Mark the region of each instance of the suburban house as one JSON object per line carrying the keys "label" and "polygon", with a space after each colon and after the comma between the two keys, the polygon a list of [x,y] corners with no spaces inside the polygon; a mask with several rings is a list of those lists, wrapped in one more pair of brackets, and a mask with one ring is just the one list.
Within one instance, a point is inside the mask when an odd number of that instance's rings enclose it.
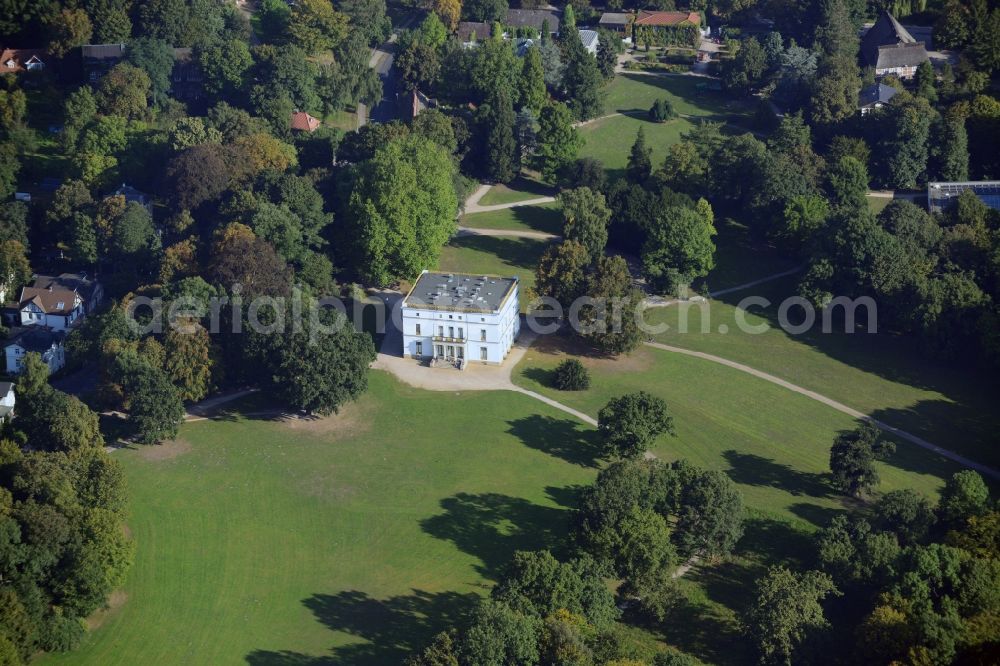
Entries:
{"label": "suburban house", "polygon": [[585,49],[591,54],[596,56],[599,43],[599,34],[597,31],[586,29],[579,29],[581,41]]}
{"label": "suburban house", "polygon": [[419,90],[415,89],[409,92],[404,92],[399,94],[400,116],[407,120],[412,120],[418,116],[421,112],[429,108],[435,108],[437,105],[435,100],[429,98]]}
{"label": "suburban house", "polygon": [[152,215],[152,200],[150,196],[143,192],[129,185],[123,183],[120,187],[113,192],[113,195],[124,197],[126,203],[137,203],[145,208]]}
{"label": "suburban house", "polygon": [[431,365],[448,364],[464,369],[469,362],[497,365],[503,363],[520,331],[519,300],[519,281],[517,277],[510,277],[432,272],[424,270],[402,303],[403,356],[407,358],[430,359]]}
{"label": "suburban house", "polygon": [[64,331],[80,318],[93,312],[103,297],[103,289],[99,282],[89,279],[82,273],[77,274],[68,273],[55,276],[36,275],[33,284],[22,289],[19,301],[19,323],[23,326],[45,326],[57,331]]}
{"label": "suburban house", "polygon": [[290,126],[292,130],[298,131],[302,131],[310,133],[318,129],[321,123],[318,119],[303,111],[292,112],[290,119]]}
{"label": "suburban house", "polygon": [[947,208],[950,202],[966,190],[972,190],[981,201],[992,209],[1000,211],[1000,181],[970,181],[968,182],[929,182],[927,188],[927,200],[928,208],[932,213],[941,212]]}
{"label": "suburban house", "polygon": [[460,42],[467,48],[474,45],[478,42],[490,37],[492,32],[491,24],[483,22],[467,22],[463,21],[458,24],[456,31],[456,35]]}
{"label": "suburban house", "polygon": [[33,326],[17,330],[5,343],[6,366],[8,374],[14,375],[22,373],[25,354],[33,352],[38,353],[43,361],[49,366],[50,375],[65,367],[64,333],[60,331],[55,331],[47,327]]}
{"label": "suburban house", "polygon": [[44,70],[45,66],[44,58],[46,55],[45,51],[41,49],[3,49],[0,53],[0,74],[12,73],[15,74],[28,71],[39,71]]}
{"label": "suburban house", "polygon": [[505,29],[511,30],[515,33],[520,29],[531,29],[539,36],[543,28],[546,24],[550,35],[558,34],[562,10],[528,9],[508,9],[504,25]]}
{"label": "suburban house", "polygon": [[0,382],[0,422],[8,422],[14,417],[14,409],[16,401],[14,389],[14,384],[11,382]]}
{"label": "suburban house", "polygon": [[865,115],[876,109],[880,108],[889,102],[898,92],[896,88],[878,82],[862,89],[859,94],[859,108],[861,115]]}
{"label": "suburban house", "polygon": [[193,48],[173,48],[174,64],[171,72],[170,93],[174,98],[183,101],[195,101],[201,97],[203,76],[201,68],[193,56]]}
{"label": "suburban house", "polygon": [[125,58],[126,48],[125,43],[113,44],[87,45],[81,46],[81,62],[86,79],[91,83],[95,83],[109,70]]}
{"label": "suburban house", "polygon": [[656,11],[642,10],[637,13],[632,24],[633,36],[633,44],[639,44],[640,40],[655,45],[689,45],[695,48],[700,40],[701,15],[696,12],[670,11]]}
{"label": "suburban house", "polygon": [[598,24],[599,28],[605,29],[620,34],[623,39],[631,37],[631,25],[634,15],[630,13],[610,12],[606,12],[601,15]]}
{"label": "suburban house", "polygon": [[902,79],[912,78],[920,64],[929,60],[925,45],[917,41],[895,18],[884,10],[872,27],[866,32],[861,41],[860,52],[863,65],[874,69],[876,77],[892,75]]}

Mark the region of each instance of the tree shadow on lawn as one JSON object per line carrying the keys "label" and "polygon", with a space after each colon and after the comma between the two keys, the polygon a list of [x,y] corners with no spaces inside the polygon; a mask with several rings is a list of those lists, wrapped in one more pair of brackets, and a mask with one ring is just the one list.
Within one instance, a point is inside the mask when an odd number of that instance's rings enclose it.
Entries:
{"label": "tree shadow on lawn", "polygon": [[561,209],[543,206],[518,206],[511,209],[514,218],[533,230],[560,235],[562,232],[563,218]]}
{"label": "tree shadow on lawn", "polygon": [[818,528],[823,528],[828,527],[834,518],[839,515],[847,515],[851,512],[845,507],[840,509],[819,506],[815,504],[802,502],[793,504],[788,507],[789,511],[800,518],[809,522]]}
{"label": "tree shadow on lawn", "polygon": [[476,570],[485,578],[496,580],[516,550],[551,549],[559,557],[559,550],[564,544],[570,513],[565,509],[541,506],[524,499],[497,493],[459,493],[440,501],[444,512],[421,521],[421,529],[429,535],[451,542],[462,551],[480,559],[481,564]]}
{"label": "tree shadow on lawn", "polygon": [[[906,408],[893,408],[874,411],[870,416],[924,438],[937,445],[956,450],[979,462],[996,466],[1000,465],[1000,447],[995,446],[995,432],[1000,426],[1000,418],[992,406],[1000,396],[996,379],[982,368],[960,361],[947,361],[928,357],[915,338],[887,333],[868,334],[861,324],[852,333],[845,333],[843,308],[837,308],[830,320],[832,333],[822,333],[822,313],[816,313],[816,324],[807,332],[795,335],[782,332],[777,313],[783,299],[796,293],[796,275],[745,290],[719,296],[719,301],[736,307],[747,296],[763,296],[771,302],[768,307],[753,307],[752,314],[765,320],[776,333],[785,335],[855,369],[870,373],[889,381],[940,394],[944,399],[921,400]],[[900,460],[910,470],[933,474],[938,461],[932,455],[924,458],[913,456]],[[802,309],[793,308],[789,314],[792,324],[798,324]],[[949,424],[964,424],[960,437]]]}
{"label": "tree shadow on lawn", "polygon": [[626,613],[626,621],[630,624],[644,628],[654,634],[661,636],[664,641],[686,653],[693,655],[705,663],[718,664],[740,664],[749,663],[749,652],[746,648],[736,619],[717,606],[694,599],[688,594],[682,594],[662,623],[652,623],[642,617],[632,617]]}
{"label": "tree shadow on lawn", "polygon": [[245,658],[251,666],[314,666],[340,664],[354,666],[372,666],[390,663],[401,663],[406,657],[427,645],[435,634],[451,627],[463,624],[479,598],[478,594],[450,592],[433,593],[414,589],[412,594],[395,596],[385,599],[376,599],[361,591],[343,591],[336,594],[316,594],[304,600],[303,604],[312,611],[320,622],[331,630],[357,636],[365,641],[332,648],[330,655],[318,657],[290,651],[254,651]]}
{"label": "tree shadow on lawn", "polygon": [[533,239],[513,238],[476,235],[467,235],[453,238],[450,242],[451,247],[462,248],[496,256],[511,266],[517,268],[522,268],[533,272],[545,248],[545,242]]}
{"label": "tree shadow on lawn", "polygon": [[604,455],[596,431],[572,419],[555,418],[536,414],[510,421],[508,432],[518,438],[527,446],[579,466],[596,468]]}
{"label": "tree shadow on lawn", "polygon": [[634,82],[658,88],[681,101],[703,110],[706,114],[697,118],[714,119],[713,116],[724,116],[728,117],[739,111],[744,105],[728,97],[720,91],[709,88],[707,81],[697,77],[647,75],[631,73],[622,73],[617,75]]}
{"label": "tree shadow on lawn", "polygon": [[798,496],[803,495],[819,498],[831,496],[832,490],[825,474],[804,472],[767,458],[753,454],[745,453],[731,449],[723,452],[723,456],[731,467],[726,472],[734,482],[744,485],[774,487]]}

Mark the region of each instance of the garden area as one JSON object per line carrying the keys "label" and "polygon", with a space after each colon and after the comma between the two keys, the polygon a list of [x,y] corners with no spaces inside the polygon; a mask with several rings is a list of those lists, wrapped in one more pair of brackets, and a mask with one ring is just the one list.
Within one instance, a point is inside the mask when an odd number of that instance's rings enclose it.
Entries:
{"label": "garden area", "polygon": [[[630,148],[640,126],[645,130],[647,146],[651,148],[654,167],[660,167],[669,146],[679,141],[682,134],[690,130],[694,122],[706,120],[740,126],[730,128],[736,131],[748,131],[744,125],[751,115],[745,102],[736,100],[713,88],[712,82],[702,77],[654,75],[624,73],[616,76],[606,89],[605,114],[619,114],[593,121],[580,127],[579,131],[585,142],[579,155],[601,160],[612,178],[623,176]],[[664,123],[653,123],[648,118],[649,109],[657,99],[667,99],[679,117]]]}
{"label": "garden area", "polygon": [[560,412],[514,392],[440,394],[406,388],[384,373],[371,372],[369,392],[335,416],[313,420],[280,421],[251,414],[274,405],[254,399],[220,419],[186,424],[175,442],[118,452],[133,496],[128,526],[137,546],[136,562],[110,610],[93,619],[95,629],[76,652],[44,657],[45,664],[171,663],[338,664],[360,665],[398,663],[468,611],[476,597],[484,594],[514,550],[544,548],[562,538],[577,486],[593,481],[595,468],[552,454],[554,442],[589,449],[593,431]]}

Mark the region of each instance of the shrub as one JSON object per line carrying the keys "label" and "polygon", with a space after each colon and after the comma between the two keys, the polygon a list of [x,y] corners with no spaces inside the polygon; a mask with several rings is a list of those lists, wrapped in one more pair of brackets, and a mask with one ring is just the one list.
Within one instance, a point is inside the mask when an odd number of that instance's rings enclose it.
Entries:
{"label": "shrub", "polygon": [[662,123],[675,117],[676,113],[671,103],[668,99],[662,98],[655,101],[649,111],[649,116],[652,121]]}
{"label": "shrub", "polygon": [[589,373],[580,361],[573,359],[567,359],[559,364],[554,371],[553,379],[553,383],[556,388],[560,390],[571,390],[575,391],[588,389],[590,385],[590,378]]}

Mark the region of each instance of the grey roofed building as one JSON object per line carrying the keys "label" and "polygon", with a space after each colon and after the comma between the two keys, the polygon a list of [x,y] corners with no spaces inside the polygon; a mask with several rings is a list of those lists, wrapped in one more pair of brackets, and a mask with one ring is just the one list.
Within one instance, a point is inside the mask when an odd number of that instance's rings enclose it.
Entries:
{"label": "grey roofed building", "polygon": [[628,13],[606,12],[601,15],[598,25],[601,27],[618,32],[625,32],[634,15]]}
{"label": "grey roofed building", "polygon": [[85,45],[81,46],[81,55],[86,60],[119,60],[125,57],[126,46],[123,42],[114,44]]}
{"label": "grey roofed building", "polygon": [[859,107],[863,115],[873,109],[878,108],[889,102],[899,91],[894,87],[878,82],[861,90],[859,96]]}
{"label": "grey roofed building", "polygon": [[995,210],[1000,210],[1000,181],[967,181],[965,182],[929,182],[927,188],[927,197],[928,209],[932,212],[943,212],[951,202],[966,190],[972,190],[983,203]]}
{"label": "grey roofed building", "polygon": [[403,303],[403,307],[429,307],[437,309],[482,312],[498,312],[508,296],[518,283],[518,277],[503,277],[483,275],[433,272],[423,271]]}
{"label": "grey roofed building", "polygon": [[599,43],[599,34],[596,30],[582,29],[578,29],[582,44],[587,51],[593,55],[596,55]]}
{"label": "grey roofed building", "polygon": [[541,32],[544,23],[548,22],[548,29],[551,34],[557,34],[562,13],[561,10],[543,10],[509,9],[507,13],[504,25],[513,28],[519,28],[530,27]]}
{"label": "grey roofed building", "polygon": [[490,36],[492,31],[491,24],[483,22],[460,22],[457,27],[456,31],[456,35],[461,42],[468,43],[475,41],[482,41]]}
{"label": "grey roofed building", "polygon": [[923,62],[929,60],[924,43],[918,41],[893,17],[884,10],[871,28],[866,32],[861,41],[860,52],[864,64],[874,68],[877,74],[890,73],[911,76],[916,67]]}

